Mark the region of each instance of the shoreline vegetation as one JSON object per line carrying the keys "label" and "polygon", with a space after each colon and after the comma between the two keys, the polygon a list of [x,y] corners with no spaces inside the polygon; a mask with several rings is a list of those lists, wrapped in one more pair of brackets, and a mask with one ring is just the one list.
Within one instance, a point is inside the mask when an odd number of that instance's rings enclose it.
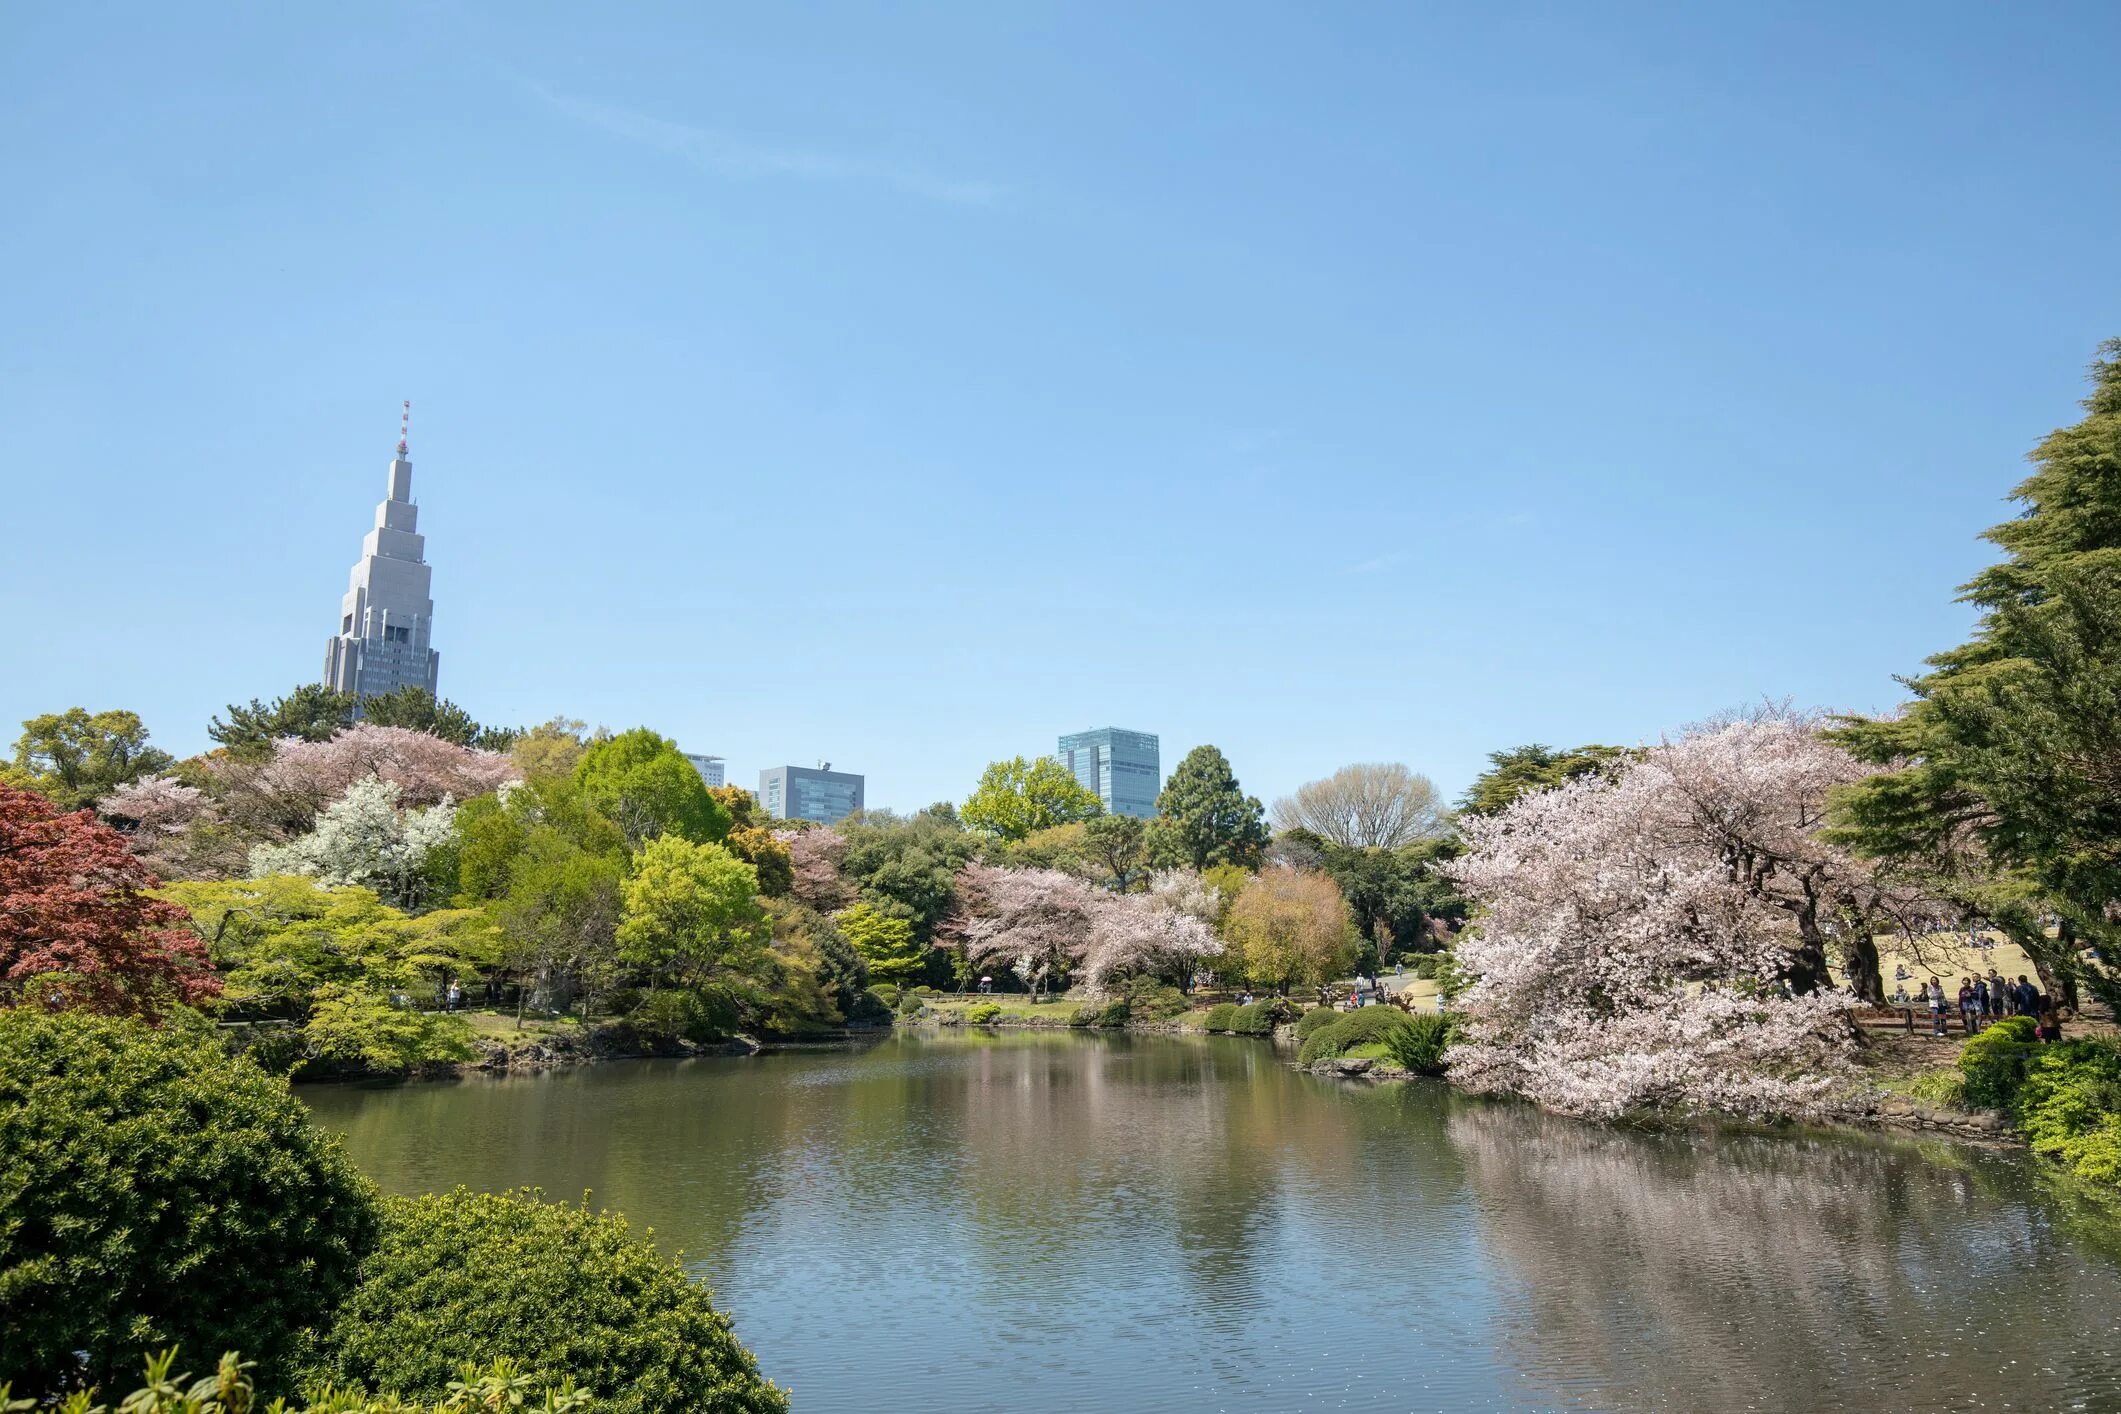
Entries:
{"label": "shoreline vegetation", "polygon": [[[1294,1040],[1297,1063],[1372,1078],[1403,1070],[1581,1119],[1625,1122],[1864,1123],[2017,1136],[2057,1172],[2109,1197],[2121,1193],[2121,767],[2121,339],[2101,346],[2083,419],[2040,442],[2014,517],[1986,533],[2003,558],[1964,587],[1981,616],[1970,641],[1936,655],[1899,712],[1853,718],[1765,703],[1638,742],[1501,749],[1453,807],[1405,764],[1352,763],[1265,806],[1215,745],[1192,749],[1164,781],[1151,819],[1112,814],[1056,760],[992,763],[963,801],[824,822],[770,819],[749,791],[707,785],[674,742],[645,726],[617,732],[561,717],[527,728],[492,726],[415,688],[362,700],[310,684],[212,721],[213,750],[180,762],[154,746],[135,713],[72,708],[29,719],[0,775],[0,1118],[0,1189],[57,1204],[44,1224],[0,1226],[0,1289],[90,1269],[79,1232],[146,1245],[88,1287],[46,1293],[35,1340],[0,1308],[0,1351],[43,1351],[0,1377],[58,1390],[85,1349],[110,1376],[167,1338],[200,1364],[230,1348],[310,1360],[332,1314],[222,1343],[219,1306],[274,1311],[271,1271],[329,1259],[347,1284],[396,1231],[447,1226],[457,1253],[412,1253],[392,1269],[413,1290],[505,1229],[534,1247],[570,1234],[535,1196],[471,1195],[446,1213],[375,1207],[349,1232],[319,1235],[300,1202],[224,1204],[221,1171],[133,1174],[142,1153],[117,1154],[108,1173],[170,1187],[162,1210],[217,1232],[114,1231],[83,1164],[129,1124],[267,1164],[222,1129],[247,1105],[295,1128],[289,1079],[419,1076],[473,1063],[533,1066],[598,1055],[695,1055],[904,1023],[1192,1029]],[[471,1350],[440,1317],[420,1337],[472,1363],[523,1358],[546,1383],[587,1376],[512,1326]],[[600,1394],[601,1408],[675,1409],[733,1370],[762,1408],[779,1407],[740,1349],[714,1371],[672,1365],[658,1398]],[[1378,993],[1403,972],[1445,1000],[1443,1015],[1297,1006],[1336,987]],[[154,1283],[201,1266],[255,1276],[257,1291],[179,1301]],[[74,1095],[85,1053],[107,1072],[146,1066],[131,1092]],[[403,1342],[378,1337],[373,1365],[297,1365],[373,1384]],[[316,1173],[282,1178],[359,1186],[321,1143]],[[448,1372],[430,1362],[401,1394],[435,1402]],[[1890,1024],[1909,1005],[1933,1026],[1927,1050]],[[678,1323],[717,1321],[702,1292]]]}

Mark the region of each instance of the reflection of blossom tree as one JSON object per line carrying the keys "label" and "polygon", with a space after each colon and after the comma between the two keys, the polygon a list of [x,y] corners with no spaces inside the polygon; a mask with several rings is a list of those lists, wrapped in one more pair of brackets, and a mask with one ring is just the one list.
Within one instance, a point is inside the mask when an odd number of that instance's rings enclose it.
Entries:
{"label": "reflection of blossom tree", "polygon": [[1606,1408],[1713,1408],[1964,1407],[1974,1395],[2009,1396],[2013,1407],[2063,1407],[2073,1393],[2121,1388],[2121,1359],[2109,1339],[2121,1301],[2121,1271],[2089,1262],[2054,1230],[2031,1178],[2001,1155],[1980,1160],[2016,1177],[1999,1192],[1925,1159],[1912,1145],[1818,1137],[1643,1134],[1540,1115],[1525,1106],[1465,1103],[1449,1117],[1447,1132],[1479,1191],[1482,1244],[1513,1278],[1505,1351],[1527,1379],[1558,1397]]}

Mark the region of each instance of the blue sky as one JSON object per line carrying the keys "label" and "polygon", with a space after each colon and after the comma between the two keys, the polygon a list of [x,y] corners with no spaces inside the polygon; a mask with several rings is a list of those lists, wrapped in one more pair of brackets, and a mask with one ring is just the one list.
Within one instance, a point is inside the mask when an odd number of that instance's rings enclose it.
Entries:
{"label": "blue sky", "polygon": [[821,757],[868,775],[874,805],[963,797],[983,763],[1107,723],[1161,733],[1166,764],[1212,740],[1265,799],[1351,760],[1403,759],[1456,793],[1494,750],[1530,740],[1630,742],[1759,696],[1870,710],[1969,621],[1953,600],[2034,440],[2072,419],[2096,342],[2121,331],[2120,9],[2110,6],[1178,6],[13,6],[0,13],[0,171],[9,186],[0,413],[8,432],[0,586],[0,723],[75,704],[140,710],[162,745],[188,753],[222,704],[313,680],[408,397],[446,694],[485,720],[644,723],[730,760],[735,779]]}

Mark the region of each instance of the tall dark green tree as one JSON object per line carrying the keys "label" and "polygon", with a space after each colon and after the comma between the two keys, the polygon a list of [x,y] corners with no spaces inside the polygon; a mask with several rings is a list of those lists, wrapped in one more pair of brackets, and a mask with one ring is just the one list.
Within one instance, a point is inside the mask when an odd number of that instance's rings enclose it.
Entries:
{"label": "tall dark green tree", "polygon": [[[2030,454],[2035,471],[2012,491],[2022,513],[1985,533],[2005,557],[1964,586],[1961,598],[1983,610],[1972,640],[1929,660],[1929,672],[1905,682],[1915,698],[1902,714],[1883,720],[1848,720],[1835,735],[1844,748],[1890,769],[1841,792],[1836,801],[1836,836],[1852,848],[1921,868],[1970,911],[2003,927],[2032,957],[2046,987],[2071,999],[2081,981],[2110,1002],[2121,1001],[2121,974],[2085,950],[2088,941],[2113,960],[2121,932],[2112,917],[2121,892],[2121,712],[2117,705],[2117,586],[2121,586],[2121,339],[2100,349],[2083,420],[2049,434]],[[2060,916],[2058,936],[2049,938],[2039,916],[2048,910]]]}
{"label": "tall dark green tree", "polygon": [[1218,748],[1207,744],[1191,750],[1171,776],[1157,799],[1158,815],[1148,831],[1150,858],[1161,866],[1183,865],[1198,870],[1222,863],[1255,868],[1269,839],[1264,808],[1258,799],[1244,794],[1227,759]]}
{"label": "tall dark green tree", "polygon": [[209,737],[238,756],[253,757],[264,755],[276,739],[291,737],[314,742],[327,740],[354,721],[356,697],[321,684],[303,684],[268,704],[254,697],[248,705],[232,704],[227,708],[227,720],[212,718],[208,730]]}
{"label": "tall dark green tree", "polygon": [[1463,796],[1459,808],[1464,814],[1496,815],[1524,794],[1553,788],[1585,776],[1616,770],[1630,753],[1624,748],[1596,744],[1561,750],[1536,743],[1489,754],[1490,769],[1477,778]]}

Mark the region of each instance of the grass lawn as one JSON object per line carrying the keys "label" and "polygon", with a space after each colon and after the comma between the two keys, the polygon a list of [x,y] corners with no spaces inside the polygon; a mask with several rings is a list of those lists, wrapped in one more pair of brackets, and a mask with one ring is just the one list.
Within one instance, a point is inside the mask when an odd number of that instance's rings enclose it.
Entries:
{"label": "grass lawn", "polygon": [[470,1025],[476,1036],[501,1040],[538,1035],[549,1035],[579,1031],[583,1024],[577,1017],[543,1017],[526,1013],[519,1031],[513,1013],[488,1010],[455,1013]]}

